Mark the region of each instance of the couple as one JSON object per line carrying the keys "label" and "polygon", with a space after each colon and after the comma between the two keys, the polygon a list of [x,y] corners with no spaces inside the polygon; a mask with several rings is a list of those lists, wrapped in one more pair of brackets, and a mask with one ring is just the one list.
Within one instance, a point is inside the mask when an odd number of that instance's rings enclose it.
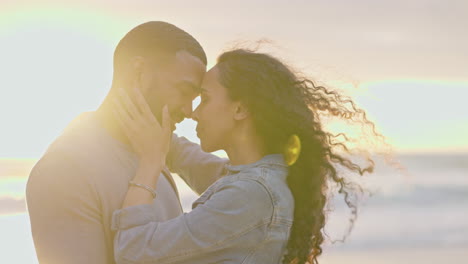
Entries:
{"label": "couple", "polygon": [[[32,170],[27,184],[27,201],[35,247],[39,263],[316,263],[324,240],[325,210],[327,187],[331,183],[338,183],[341,193],[347,194],[354,191],[336,169],[336,165],[361,174],[366,170],[345,157],[346,145],[333,143],[332,135],[323,130],[319,114],[327,114],[356,122],[371,124],[349,99],[297,75],[280,61],[269,55],[240,49],[221,54],[216,65],[206,73],[207,60],[204,50],[192,36],[173,25],[163,22],[148,22],[134,28],[121,40],[115,50],[113,83],[108,95],[98,110],[78,116],[51,145]],[[179,174],[200,197],[195,201],[191,213],[182,213],[177,190],[170,172]],[[200,146],[172,133],[175,124],[190,116],[196,121]],[[226,151],[229,161],[208,153],[221,149]],[[201,104],[192,112],[192,100],[201,94]]]}

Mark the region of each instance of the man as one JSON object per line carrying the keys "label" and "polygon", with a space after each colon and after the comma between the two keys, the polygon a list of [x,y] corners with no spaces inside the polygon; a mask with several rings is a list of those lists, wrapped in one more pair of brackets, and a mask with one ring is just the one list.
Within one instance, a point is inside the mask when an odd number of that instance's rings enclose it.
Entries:
{"label": "man", "polygon": [[[83,114],[76,118],[52,144],[32,170],[28,181],[26,193],[33,237],[39,262],[48,264],[61,263],[113,263],[113,234],[111,230],[112,213],[121,206],[128,188],[129,181],[133,178],[138,161],[113,115],[113,102],[119,88],[132,89],[137,86],[141,89],[155,116],[160,120],[163,106],[168,104],[171,120],[178,122],[191,115],[192,101],[198,94],[198,90],[206,69],[206,56],[201,46],[192,36],[173,25],[163,22],[148,22],[134,28],[120,41],[114,52],[114,72],[112,86],[108,95],[97,111]],[[162,174],[158,186],[158,199],[154,199],[154,205],[161,214],[160,222],[176,217],[182,213],[175,185],[169,173]]]}

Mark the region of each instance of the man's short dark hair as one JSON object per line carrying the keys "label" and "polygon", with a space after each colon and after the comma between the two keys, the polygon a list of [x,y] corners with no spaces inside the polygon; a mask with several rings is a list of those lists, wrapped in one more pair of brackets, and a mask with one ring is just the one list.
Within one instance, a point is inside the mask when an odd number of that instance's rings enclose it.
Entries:
{"label": "man's short dark hair", "polygon": [[114,70],[116,71],[131,58],[135,56],[147,56],[161,54],[174,54],[181,50],[185,50],[192,55],[198,58],[207,66],[207,60],[205,52],[198,41],[192,36],[183,30],[169,23],[160,21],[149,21],[134,28],[123,37],[118,44],[114,52]]}

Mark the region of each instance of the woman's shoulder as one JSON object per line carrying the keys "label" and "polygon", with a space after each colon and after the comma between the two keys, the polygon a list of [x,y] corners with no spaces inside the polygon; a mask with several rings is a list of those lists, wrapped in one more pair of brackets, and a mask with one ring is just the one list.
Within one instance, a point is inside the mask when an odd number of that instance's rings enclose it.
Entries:
{"label": "woman's shoulder", "polygon": [[285,179],[278,177],[274,177],[278,175],[263,174],[256,169],[252,170],[244,171],[234,175],[230,175],[224,178],[220,183],[216,191],[218,192],[229,189],[236,191],[236,202],[242,200],[246,207],[255,207],[259,210],[270,215],[269,221],[285,223],[289,226],[292,222],[294,207],[294,199]]}
{"label": "woman's shoulder", "polygon": [[288,197],[290,192],[286,182],[287,172],[285,171],[277,171],[273,170],[269,167],[259,166],[260,167],[255,167],[233,174],[228,175],[220,179],[217,190],[219,190],[228,186],[237,186],[249,191],[245,195],[253,195],[249,192],[262,192],[268,195],[269,198],[274,205],[278,203],[278,199],[282,197]]}
{"label": "woman's shoulder", "polygon": [[280,166],[262,165],[260,166],[252,167],[238,172],[234,174],[228,175],[228,177],[224,177],[226,182],[243,181],[250,181],[255,182],[260,185],[268,191],[273,192],[278,188],[287,187],[287,183],[286,181],[288,172],[287,168]]}
{"label": "woman's shoulder", "polygon": [[222,178],[219,181],[216,191],[219,191],[228,188],[234,188],[242,191],[244,195],[250,195],[254,193],[263,193],[269,195],[270,191],[265,181],[255,173],[249,172],[243,172],[232,175],[229,175]]}

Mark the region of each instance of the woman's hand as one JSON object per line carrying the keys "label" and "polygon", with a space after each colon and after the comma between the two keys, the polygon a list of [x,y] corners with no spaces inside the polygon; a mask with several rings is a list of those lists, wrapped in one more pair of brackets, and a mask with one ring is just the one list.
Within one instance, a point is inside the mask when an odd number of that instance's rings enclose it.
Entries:
{"label": "woman's hand", "polygon": [[135,86],[128,94],[122,89],[119,90],[119,96],[115,101],[115,108],[114,115],[120,126],[127,137],[132,148],[140,159],[140,163],[149,164],[160,162],[163,166],[168,151],[172,133],[171,127],[172,127],[167,105],[162,109],[162,125],[157,121],[139,88]]}

